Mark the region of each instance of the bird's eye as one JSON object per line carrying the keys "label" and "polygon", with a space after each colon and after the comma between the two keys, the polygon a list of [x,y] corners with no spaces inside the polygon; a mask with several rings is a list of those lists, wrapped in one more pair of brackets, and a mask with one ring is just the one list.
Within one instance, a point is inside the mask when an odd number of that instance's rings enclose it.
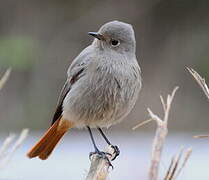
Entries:
{"label": "bird's eye", "polygon": [[111,40],[111,45],[114,47],[118,46],[120,44],[119,40]]}

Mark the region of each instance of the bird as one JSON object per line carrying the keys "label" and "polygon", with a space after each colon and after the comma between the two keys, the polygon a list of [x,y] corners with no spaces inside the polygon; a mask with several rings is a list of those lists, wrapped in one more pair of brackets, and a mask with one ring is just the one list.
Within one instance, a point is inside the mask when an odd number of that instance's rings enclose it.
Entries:
{"label": "bird", "polygon": [[101,26],[97,32],[87,32],[94,38],[93,42],[82,51],[72,62],[68,69],[66,81],[61,91],[52,121],[51,126],[35,145],[28,151],[27,156],[31,158],[37,157],[43,160],[47,159],[57,144],[66,132],[73,128],[86,128],[88,131],[95,151],[93,152],[103,156],[105,153],[99,150],[95,142],[92,132],[92,128],[98,129],[105,141],[114,148],[115,152],[119,155],[120,151],[117,146],[113,146],[102,130],[102,128],[107,128],[122,121],[130,112],[133,108],[136,102],[142,86],[141,70],[136,57],[136,43],[134,31],[132,25],[117,20],[108,22]]}

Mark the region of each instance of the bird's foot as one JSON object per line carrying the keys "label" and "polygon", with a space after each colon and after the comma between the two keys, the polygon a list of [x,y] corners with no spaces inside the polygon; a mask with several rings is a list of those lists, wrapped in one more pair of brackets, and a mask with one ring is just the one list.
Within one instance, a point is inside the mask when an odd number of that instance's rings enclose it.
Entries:
{"label": "bird's foot", "polygon": [[113,155],[114,153],[114,156],[112,160],[112,161],[116,159],[117,155],[118,157],[120,153],[120,148],[119,150],[118,146],[111,145],[111,148],[115,149],[114,150]]}
{"label": "bird's foot", "polygon": [[90,161],[91,160],[93,155],[97,155],[98,157],[106,160],[111,168],[113,169],[113,165],[111,163],[110,158],[109,160],[108,156],[112,156],[112,154],[105,152],[97,150],[94,152],[90,152],[89,157]]}

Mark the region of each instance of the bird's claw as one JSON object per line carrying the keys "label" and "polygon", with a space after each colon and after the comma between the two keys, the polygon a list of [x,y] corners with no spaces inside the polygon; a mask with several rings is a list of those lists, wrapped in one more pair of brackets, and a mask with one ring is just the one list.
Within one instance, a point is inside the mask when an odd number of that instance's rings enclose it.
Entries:
{"label": "bird's claw", "polygon": [[116,159],[117,155],[118,157],[120,153],[119,147],[118,149],[118,146],[111,145],[111,149],[112,147],[114,149],[114,153],[112,154],[116,154],[115,155],[112,160],[112,161]]}
{"label": "bird's claw", "polygon": [[92,160],[91,156],[92,157],[94,155],[96,155],[100,158],[105,159],[108,163],[109,166],[113,169],[114,168],[113,165],[112,166],[110,159],[106,156],[112,156],[112,154],[106,152],[100,151],[96,152],[98,151],[94,152],[90,152],[89,157],[90,160]]}

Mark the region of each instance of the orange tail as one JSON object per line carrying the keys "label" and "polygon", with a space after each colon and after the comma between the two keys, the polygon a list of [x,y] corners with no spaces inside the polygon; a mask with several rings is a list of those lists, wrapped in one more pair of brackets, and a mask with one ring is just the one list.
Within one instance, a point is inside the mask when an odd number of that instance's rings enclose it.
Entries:
{"label": "orange tail", "polygon": [[31,158],[38,157],[43,160],[47,159],[55,147],[62,137],[69,129],[73,127],[73,123],[70,122],[70,121],[60,118],[53,124],[43,136],[31,149],[27,154],[28,157]]}

